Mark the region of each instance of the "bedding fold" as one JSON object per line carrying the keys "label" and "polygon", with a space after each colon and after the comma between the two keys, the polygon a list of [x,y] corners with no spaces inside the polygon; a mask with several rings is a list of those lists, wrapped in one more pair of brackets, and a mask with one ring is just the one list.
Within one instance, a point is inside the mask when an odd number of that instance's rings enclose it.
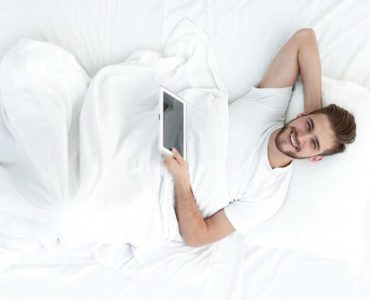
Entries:
{"label": "bedding fold", "polygon": [[0,213],[12,220],[11,226],[2,226],[2,233],[13,238],[26,238],[37,241],[52,251],[86,251],[87,246],[91,245],[91,254],[101,263],[117,267],[130,260],[133,252],[138,261],[144,262],[147,254],[167,239],[182,242],[174,209],[174,194],[172,177],[164,167],[158,147],[159,87],[163,86],[184,98],[188,105],[188,161],[193,192],[203,215],[208,217],[229,203],[228,189],[226,183],[226,163],[228,132],[228,97],[206,34],[189,20],[183,20],[170,37],[163,51],[141,50],[135,52],[122,63],[102,68],[91,80],[71,55],[64,50],[50,43],[27,40],[19,41],[5,56],[0,66],[2,106],[18,150],[15,166],[3,165],[4,176],[9,176],[9,183],[1,188],[8,188],[8,193],[0,203]]}

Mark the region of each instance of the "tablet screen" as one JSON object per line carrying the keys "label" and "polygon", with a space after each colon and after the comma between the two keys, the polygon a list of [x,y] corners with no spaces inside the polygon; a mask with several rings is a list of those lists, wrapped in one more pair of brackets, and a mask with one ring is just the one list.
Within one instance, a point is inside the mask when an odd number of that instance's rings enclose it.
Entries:
{"label": "tablet screen", "polygon": [[184,104],[164,91],[163,92],[163,146],[170,151],[174,146],[184,158]]}

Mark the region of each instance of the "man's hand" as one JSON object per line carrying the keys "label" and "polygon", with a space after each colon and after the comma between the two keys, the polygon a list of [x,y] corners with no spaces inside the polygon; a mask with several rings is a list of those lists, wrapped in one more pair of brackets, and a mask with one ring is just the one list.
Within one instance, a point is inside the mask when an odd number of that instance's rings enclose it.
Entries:
{"label": "man's hand", "polygon": [[169,156],[169,155],[165,157],[164,162],[165,165],[173,177],[174,181],[183,184],[190,184],[189,170],[187,162],[186,162],[178,151],[174,148],[172,148],[173,157]]}

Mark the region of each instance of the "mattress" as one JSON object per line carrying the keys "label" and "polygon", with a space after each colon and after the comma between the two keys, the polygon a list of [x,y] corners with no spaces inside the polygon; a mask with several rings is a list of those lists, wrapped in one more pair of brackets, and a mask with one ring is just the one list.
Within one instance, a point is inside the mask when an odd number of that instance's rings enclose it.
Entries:
{"label": "mattress", "polygon": [[[227,1],[215,0],[149,0],[130,1],[108,0],[65,0],[0,0],[0,56],[20,38],[26,37],[41,40],[49,40],[73,53],[91,77],[102,67],[122,61],[133,51],[140,49],[160,50],[175,27],[185,16],[208,32],[223,77],[231,96],[230,101],[234,100],[259,81],[279,47],[299,28],[312,27],[316,30],[320,51],[323,75],[345,80],[351,80],[370,89],[370,17],[370,2],[360,0],[336,1],[283,0],[278,2],[270,0]],[[58,254],[38,249],[26,255],[0,274],[0,294],[2,299],[123,299],[242,299],[360,299],[370,299],[370,256],[366,262],[360,277],[354,277],[346,263],[326,259],[311,253],[245,244],[242,248],[235,234],[218,243],[208,270],[207,281],[196,267],[196,261],[189,265],[176,263],[177,253],[172,251],[173,259],[164,257],[169,249],[158,249],[149,271],[141,274],[133,268],[114,270],[99,265],[89,255],[77,257],[68,253]]]}

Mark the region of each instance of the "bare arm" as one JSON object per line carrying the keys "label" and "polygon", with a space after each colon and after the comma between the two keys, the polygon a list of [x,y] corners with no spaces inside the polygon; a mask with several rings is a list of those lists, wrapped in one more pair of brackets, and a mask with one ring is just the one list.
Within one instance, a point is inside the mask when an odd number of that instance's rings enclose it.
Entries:
{"label": "bare arm", "polygon": [[188,246],[197,247],[201,246],[220,240],[235,231],[234,227],[232,225],[228,220],[223,209],[217,212],[210,217],[204,219],[201,214],[199,209],[196,204],[191,188],[190,181],[188,174],[188,168],[186,162],[177,151],[173,150],[174,157],[166,157],[165,163],[174,178],[175,192],[175,209],[180,229],[181,234],[185,242]]}
{"label": "bare arm", "polygon": [[181,234],[186,244],[190,246],[197,247],[217,241],[225,237],[235,231],[234,228],[228,220],[223,209],[208,218],[204,219],[203,218],[196,204],[190,185],[187,183],[175,182],[175,208],[180,228]]}
{"label": "bare arm", "polygon": [[306,112],[309,112],[322,107],[321,92],[321,68],[319,52],[315,32],[311,29],[301,29],[295,33],[279,51],[270,65],[261,82],[258,86],[261,87],[285,87],[293,85],[300,73],[303,82],[304,94],[304,108]]}

